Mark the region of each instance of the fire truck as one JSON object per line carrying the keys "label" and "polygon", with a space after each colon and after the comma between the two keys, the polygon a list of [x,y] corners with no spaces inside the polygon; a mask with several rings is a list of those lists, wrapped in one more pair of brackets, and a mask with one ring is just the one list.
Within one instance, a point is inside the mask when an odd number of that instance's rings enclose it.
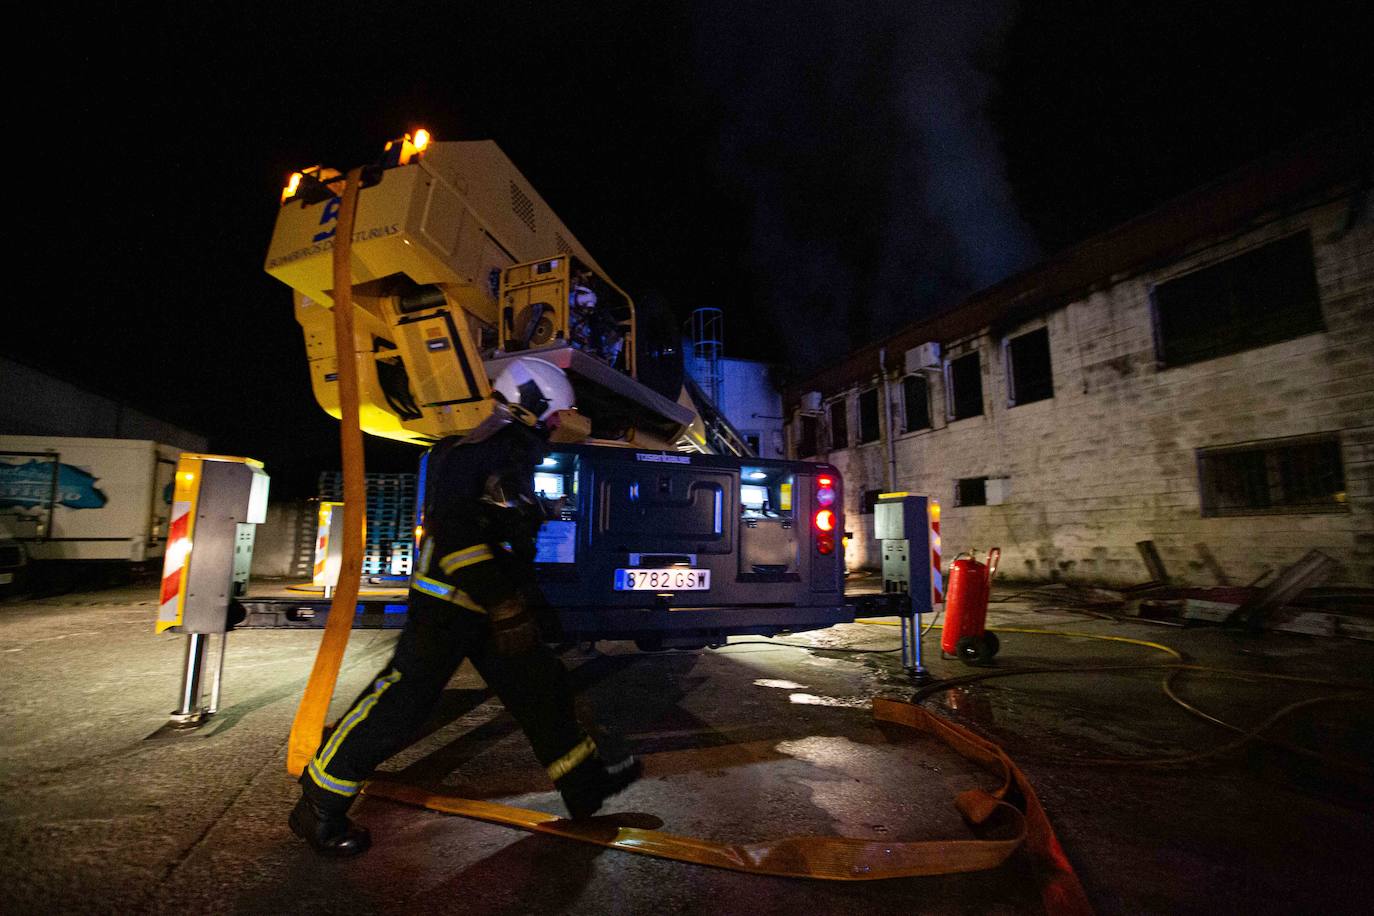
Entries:
{"label": "fire truck", "polygon": [[[359,417],[363,432],[428,447],[444,437],[470,434],[492,413],[491,382],[512,359],[540,359],[564,371],[576,394],[576,407],[560,416],[550,453],[536,475],[536,487],[554,509],[538,536],[538,580],[568,639],[629,639],[656,648],[720,643],[729,635],[804,631],[854,619],[854,607],[845,603],[840,474],[824,464],[758,458],[684,374],[678,325],[660,310],[640,308],[607,274],[493,141],[437,142],[421,130],[388,143],[378,161],[362,170],[351,234],[338,239],[341,172],[318,165],[293,174],[285,190],[264,268],[293,290],[295,317],[303,332],[314,396],[325,412],[340,417],[339,352],[352,355],[359,370]],[[347,244],[354,339],[335,341],[333,251]]]}

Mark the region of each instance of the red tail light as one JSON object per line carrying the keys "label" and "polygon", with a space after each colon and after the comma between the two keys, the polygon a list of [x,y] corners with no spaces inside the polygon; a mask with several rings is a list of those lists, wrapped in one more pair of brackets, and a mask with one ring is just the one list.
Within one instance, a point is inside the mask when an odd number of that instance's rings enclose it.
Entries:
{"label": "red tail light", "polygon": [[834,505],[836,498],[836,478],[833,474],[823,473],[816,476],[815,504],[817,508],[813,516],[813,524],[815,529],[814,542],[817,553],[823,556],[830,556],[836,551],[835,531],[838,525],[838,521]]}

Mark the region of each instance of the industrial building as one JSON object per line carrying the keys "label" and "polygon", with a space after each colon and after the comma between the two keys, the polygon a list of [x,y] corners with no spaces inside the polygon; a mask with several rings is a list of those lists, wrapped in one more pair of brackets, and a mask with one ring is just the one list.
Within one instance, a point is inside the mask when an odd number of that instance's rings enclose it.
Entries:
{"label": "industrial building", "polygon": [[720,308],[703,307],[695,310],[690,320],[691,336],[685,343],[685,371],[690,380],[734,429],[751,454],[769,459],[786,457],[781,395],[774,380],[773,367],[764,362],[725,356],[723,317]]}
{"label": "industrial building", "polygon": [[1244,585],[1278,573],[1316,549],[1336,561],[1332,584],[1374,586],[1374,216],[1369,213],[1371,150],[1367,124],[1356,137],[1344,132],[1311,138],[1068,249],[936,315],[907,325],[804,380],[786,395],[788,454],[830,462],[846,479],[847,564],[872,567],[882,562],[872,536],[873,500],[885,489],[931,494],[941,502],[944,554],[1001,547],[1003,575],[1035,581],[1074,581],[1126,586],[1165,576],[1174,584]]}
{"label": "industrial building", "polygon": [[177,426],[139,410],[120,400],[85,389],[14,359],[0,357],[0,435],[55,436],[153,440],[189,451],[205,452],[209,441],[203,434]]}

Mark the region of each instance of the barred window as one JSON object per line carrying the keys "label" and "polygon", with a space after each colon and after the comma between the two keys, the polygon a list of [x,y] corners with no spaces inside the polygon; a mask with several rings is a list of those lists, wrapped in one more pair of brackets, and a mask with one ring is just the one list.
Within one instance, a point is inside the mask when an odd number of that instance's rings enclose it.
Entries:
{"label": "barred window", "polygon": [[987,477],[976,477],[956,480],[955,497],[955,506],[980,506],[988,504],[986,491]]}
{"label": "barred window", "polygon": [[1198,450],[1202,516],[1209,517],[1283,513],[1320,513],[1349,511],[1339,440],[1335,435],[1270,440],[1265,442]]}
{"label": "barred window", "polygon": [[1180,366],[1248,350],[1323,330],[1310,234],[1303,231],[1157,285],[1152,291],[1158,359],[1165,366]]}

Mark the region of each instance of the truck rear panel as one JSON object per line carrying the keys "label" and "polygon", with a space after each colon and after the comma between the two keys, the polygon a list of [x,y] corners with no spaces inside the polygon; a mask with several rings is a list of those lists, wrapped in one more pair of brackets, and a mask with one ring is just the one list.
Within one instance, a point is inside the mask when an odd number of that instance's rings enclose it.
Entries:
{"label": "truck rear panel", "polygon": [[804,631],[853,620],[853,610],[845,605],[843,546],[834,524],[842,501],[841,479],[832,467],[805,462],[639,451],[628,447],[557,446],[536,474],[536,488],[554,508],[539,537],[538,580],[551,606],[557,611],[565,636],[574,639],[633,639],[675,645],[716,643],[731,635]]}

